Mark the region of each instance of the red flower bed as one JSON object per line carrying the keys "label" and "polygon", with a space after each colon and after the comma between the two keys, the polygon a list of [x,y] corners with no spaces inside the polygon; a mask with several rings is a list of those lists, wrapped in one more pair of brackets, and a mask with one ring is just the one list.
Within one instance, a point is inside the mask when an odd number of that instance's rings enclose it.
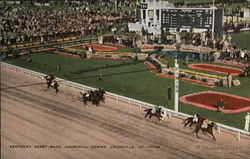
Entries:
{"label": "red flower bed", "polygon": [[192,51],[196,51],[192,48],[181,48],[181,50],[185,50],[190,51],[191,50]]}
{"label": "red flower bed", "polygon": [[81,57],[77,55],[73,55],[71,54],[58,51],[55,51],[54,53],[66,56],[68,56],[76,58],[80,58]]}
{"label": "red flower bed", "polygon": [[89,58],[94,59],[103,59],[116,60],[131,60],[128,58],[121,58],[123,57],[119,58],[107,57],[100,57],[94,56]]}
{"label": "red flower bed", "polygon": [[[61,47],[63,48],[71,48],[85,45],[89,45],[89,43],[83,43],[81,44],[77,44],[66,46]],[[91,44],[98,44],[98,42],[91,42]]]}
{"label": "red flower bed", "polygon": [[156,68],[157,69],[152,63],[148,62],[144,62],[144,63],[151,72],[156,72]]}
{"label": "red flower bed", "polygon": [[164,46],[164,49],[175,49],[175,47],[171,46]]}
{"label": "red flower bed", "polygon": [[190,68],[203,70],[208,71],[224,74],[228,74],[229,73],[233,76],[237,76],[243,72],[241,69],[234,68],[225,66],[214,65],[201,63],[202,64],[192,64],[188,65]]}
{"label": "red flower bed", "polygon": [[141,47],[142,50],[147,49],[154,49],[155,46],[145,46]]}
{"label": "red flower bed", "polygon": [[117,48],[109,46],[100,45],[94,44],[85,44],[81,46],[84,48],[87,46],[88,48],[91,47],[96,51],[105,51],[103,52],[107,51],[105,52],[113,51],[117,50]]}
{"label": "red flower bed", "polygon": [[192,105],[216,111],[218,110],[218,104],[221,98],[224,102],[224,108],[222,112],[227,113],[237,113],[250,110],[250,99],[225,93],[220,92],[204,91],[206,92],[201,92],[188,95],[181,97],[180,100],[183,103]]}
{"label": "red flower bed", "polygon": [[105,44],[113,46],[126,47],[125,45],[112,43],[103,43]]}
{"label": "red flower bed", "polygon": [[[179,78],[179,80],[187,81],[190,82],[199,84],[209,86],[214,86],[214,84],[204,82],[191,79],[185,78]],[[173,75],[169,75],[161,73],[157,73],[156,75],[161,77],[165,77],[169,78],[174,79],[174,76]]]}

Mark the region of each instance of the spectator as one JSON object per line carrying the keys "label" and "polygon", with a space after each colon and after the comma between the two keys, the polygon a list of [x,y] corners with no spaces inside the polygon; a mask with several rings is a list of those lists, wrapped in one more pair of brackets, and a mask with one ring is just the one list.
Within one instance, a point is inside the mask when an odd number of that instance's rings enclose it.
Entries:
{"label": "spectator", "polygon": [[228,74],[227,79],[228,88],[231,88],[232,84],[233,77],[232,76],[229,72]]}
{"label": "spectator", "polygon": [[250,123],[250,113],[248,112],[245,118],[245,126],[244,130],[247,131],[249,131]]}
{"label": "spectator", "polygon": [[222,112],[224,108],[224,103],[223,99],[220,99],[218,106],[218,112],[221,113],[222,113]]}
{"label": "spectator", "polygon": [[50,40],[63,38],[75,36],[83,36],[96,33],[101,28],[105,28],[102,26],[110,26],[114,24],[118,24],[132,20],[132,16],[127,14],[117,13],[111,13],[103,11],[89,10],[83,9],[81,13],[69,12],[62,10],[45,10],[41,8],[29,8],[21,6],[19,7],[13,7],[5,6],[0,8],[0,41],[1,45],[10,45],[24,43],[37,42],[50,41]]}
{"label": "spectator", "polygon": [[172,90],[170,85],[168,85],[168,100],[172,99],[171,98]]}

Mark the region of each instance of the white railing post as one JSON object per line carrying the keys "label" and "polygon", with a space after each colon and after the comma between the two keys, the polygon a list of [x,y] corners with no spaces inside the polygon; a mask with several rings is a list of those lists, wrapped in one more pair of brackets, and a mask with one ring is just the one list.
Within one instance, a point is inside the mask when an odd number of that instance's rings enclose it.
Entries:
{"label": "white railing post", "polygon": [[238,132],[238,137],[237,137],[240,142],[240,140],[241,134],[242,133]]}
{"label": "white railing post", "polygon": [[140,102],[139,106],[139,110],[143,109],[142,108],[142,104]]}
{"label": "white railing post", "polygon": [[116,96],[116,101],[118,104],[119,101],[118,96]]}
{"label": "white railing post", "polygon": [[221,132],[221,127],[219,125],[218,129],[218,133],[220,136]]}
{"label": "white railing post", "polygon": [[75,85],[72,86],[73,90],[75,90]]}
{"label": "white railing post", "polygon": [[131,104],[131,101],[129,99],[128,101],[128,105],[130,108]]}
{"label": "white railing post", "polygon": [[169,119],[170,118],[172,117],[171,112],[168,112]]}

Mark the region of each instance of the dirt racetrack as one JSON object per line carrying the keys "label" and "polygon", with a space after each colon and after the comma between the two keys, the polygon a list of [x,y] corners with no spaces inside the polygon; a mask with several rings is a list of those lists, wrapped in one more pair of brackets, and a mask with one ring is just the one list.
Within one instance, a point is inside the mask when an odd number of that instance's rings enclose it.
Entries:
{"label": "dirt racetrack", "polygon": [[144,119],[144,111],[135,106],[128,107],[128,104],[120,102],[117,104],[115,100],[109,98],[98,107],[89,104],[85,108],[80,100],[79,91],[68,87],[60,86],[60,92],[56,95],[54,90],[51,89],[47,90],[46,85],[39,79],[22,74],[6,68],[2,68],[1,73],[1,158],[5,159],[103,159],[117,158],[140,159],[197,158],[246,158],[250,157],[250,137],[242,135],[239,142],[235,137],[236,133],[224,130],[222,131],[220,137],[215,131],[216,143],[210,136],[200,133],[200,140],[191,134],[192,130],[188,128],[183,128],[182,119],[173,117],[164,124],[160,124],[155,118],[151,121],[148,119]]}

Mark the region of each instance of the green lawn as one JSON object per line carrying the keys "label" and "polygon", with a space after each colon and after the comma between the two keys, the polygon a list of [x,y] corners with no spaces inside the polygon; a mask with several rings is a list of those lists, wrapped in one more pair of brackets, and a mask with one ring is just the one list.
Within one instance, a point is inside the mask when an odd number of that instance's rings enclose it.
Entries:
{"label": "green lawn", "polygon": [[[28,64],[27,60],[28,56],[24,56],[14,59],[7,59],[5,62],[44,73],[48,73],[52,72],[56,74],[56,76],[62,78],[86,85],[98,88],[101,87],[107,90],[107,91],[158,105],[166,106],[167,108],[174,109],[174,104],[173,97],[169,102],[167,99],[167,85],[170,84],[173,91],[174,80],[155,76],[155,73],[151,73],[143,63],[143,61],[122,61],[110,60],[88,59],[77,59],[51,53],[38,53],[36,54],[31,54],[32,62]],[[245,112],[234,114],[217,114],[216,112],[180,103],[180,111],[185,113],[192,114],[198,113],[207,118],[221,123],[243,129]],[[222,88],[220,87],[210,88],[199,85],[189,83],[184,81],[180,81],[180,97],[187,94],[203,91],[211,90],[224,92],[250,98],[249,89],[250,91],[249,78],[241,78],[242,86],[230,88]],[[102,70],[103,79],[101,82],[98,77],[100,67]],[[62,65],[62,69],[59,73],[56,69],[57,62]],[[181,64],[181,68],[185,68],[185,65]],[[179,60],[179,63],[183,63],[183,60]]]}
{"label": "green lawn", "polygon": [[240,48],[245,49],[245,48],[249,50],[250,50],[250,31],[245,31],[247,32],[242,32],[230,34],[232,37],[232,42],[236,43],[236,45]]}

